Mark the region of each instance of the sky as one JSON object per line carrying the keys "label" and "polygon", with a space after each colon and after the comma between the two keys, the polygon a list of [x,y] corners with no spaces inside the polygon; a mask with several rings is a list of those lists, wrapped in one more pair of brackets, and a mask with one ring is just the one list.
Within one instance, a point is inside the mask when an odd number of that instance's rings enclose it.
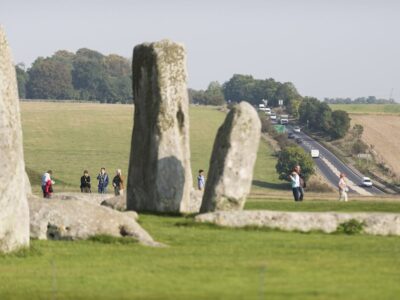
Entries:
{"label": "sky", "polygon": [[278,0],[274,1],[262,0],[163,0],[108,0],[25,0],[0,0],[0,22],[6,31],[16,64],[23,61],[28,67],[38,56],[46,57],[61,49],[72,51],[85,47],[107,54],[114,53],[130,58],[135,45],[167,38],[183,43],[187,49],[189,81],[188,86],[197,89],[205,89],[210,81],[226,82],[234,74],[249,74],[260,79],[271,78],[284,82],[293,82],[302,96],[312,96],[320,98],[375,96],[381,98],[391,97],[400,103],[400,0]]}

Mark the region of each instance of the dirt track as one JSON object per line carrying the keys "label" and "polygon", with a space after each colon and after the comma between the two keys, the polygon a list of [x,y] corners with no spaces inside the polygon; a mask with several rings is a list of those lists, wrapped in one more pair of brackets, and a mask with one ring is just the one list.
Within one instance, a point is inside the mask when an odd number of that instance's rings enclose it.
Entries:
{"label": "dirt track", "polygon": [[400,116],[392,115],[363,115],[351,114],[352,121],[352,125],[357,124],[361,124],[364,128],[364,132],[362,138],[368,145],[374,145],[374,149],[389,166],[400,176]]}

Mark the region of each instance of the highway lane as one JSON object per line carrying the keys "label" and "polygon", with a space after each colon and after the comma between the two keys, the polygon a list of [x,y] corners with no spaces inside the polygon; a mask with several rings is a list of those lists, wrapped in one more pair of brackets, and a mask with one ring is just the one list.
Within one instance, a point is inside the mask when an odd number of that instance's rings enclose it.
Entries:
{"label": "highway lane", "polygon": [[315,163],[325,178],[335,187],[337,187],[339,179],[338,177],[339,173],[343,172],[346,176],[350,184],[349,185],[350,192],[359,194],[364,195],[380,195],[385,193],[375,187],[364,187],[360,186],[362,179],[363,175],[358,172],[354,171],[345,164],[340,160],[331,152],[322,145],[315,140],[309,136],[302,132],[298,133],[293,131],[291,127],[288,126],[289,132],[293,132],[296,136],[301,138],[303,142],[299,145],[309,153],[312,149],[318,149],[320,153],[320,158],[314,158]]}

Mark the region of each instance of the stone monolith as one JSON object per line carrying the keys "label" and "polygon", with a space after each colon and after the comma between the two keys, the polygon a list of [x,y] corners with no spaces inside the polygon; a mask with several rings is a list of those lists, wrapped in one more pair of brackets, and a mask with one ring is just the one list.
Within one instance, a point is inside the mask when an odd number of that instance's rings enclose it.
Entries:
{"label": "stone monolith", "polygon": [[189,132],[188,97],[187,89],[186,54],[183,46],[168,40],[158,42],[138,45],[134,48],[132,65],[134,100],[135,109],[127,189],[127,210],[158,212],[188,212],[190,208],[190,194],[193,184],[190,163]]}
{"label": "stone monolith", "polygon": [[20,118],[19,100],[18,93],[15,69],[11,56],[11,51],[7,42],[4,30],[0,26],[0,171],[0,252],[10,252],[29,245],[29,211],[27,199],[25,167],[23,151],[22,132]]}
{"label": "stone monolith", "polygon": [[261,131],[261,124],[256,110],[247,102],[242,102],[231,109],[222,125],[219,129],[214,143],[205,190],[200,210],[201,213],[219,210],[239,210],[243,208],[247,196],[250,191],[253,175],[253,170],[257,155]]}

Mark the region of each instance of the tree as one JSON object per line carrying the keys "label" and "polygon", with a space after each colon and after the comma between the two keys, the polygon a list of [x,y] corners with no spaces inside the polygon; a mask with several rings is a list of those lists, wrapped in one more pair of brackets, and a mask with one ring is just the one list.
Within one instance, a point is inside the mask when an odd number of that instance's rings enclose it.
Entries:
{"label": "tree", "polygon": [[357,139],[361,139],[364,129],[362,125],[358,124],[355,124],[352,129],[351,132],[354,138]]}
{"label": "tree", "polygon": [[25,65],[21,63],[15,66],[16,72],[17,81],[18,87],[19,98],[23,99],[26,98],[26,85],[29,78],[29,77],[26,71],[25,70]]}
{"label": "tree", "polygon": [[216,81],[210,83],[207,89],[204,94],[205,97],[208,105],[223,105],[225,102],[225,100],[221,85]]}
{"label": "tree", "polygon": [[69,67],[61,61],[49,58],[37,58],[28,72],[29,78],[26,85],[26,94],[27,98],[36,99],[71,99],[74,95],[74,90],[72,84],[72,79]]}
{"label": "tree", "polygon": [[315,173],[314,162],[309,154],[307,153],[301,148],[295,145],[293,146],[289,146],[284,148],[279,154],[278,160],[276,165],[276,169],[279,175],[279,178],[283,180],[288,180],[288,176],[296,165],[300,165],[302,172],[306,181],[308,178]]}
{"label": "tree", "polygon": [[334,138],[341,138],[345,136],[350,127],[350,122],[351,120],[347,112],[342,110],[337,110],[332,112],[332,119],[331,136]]}

